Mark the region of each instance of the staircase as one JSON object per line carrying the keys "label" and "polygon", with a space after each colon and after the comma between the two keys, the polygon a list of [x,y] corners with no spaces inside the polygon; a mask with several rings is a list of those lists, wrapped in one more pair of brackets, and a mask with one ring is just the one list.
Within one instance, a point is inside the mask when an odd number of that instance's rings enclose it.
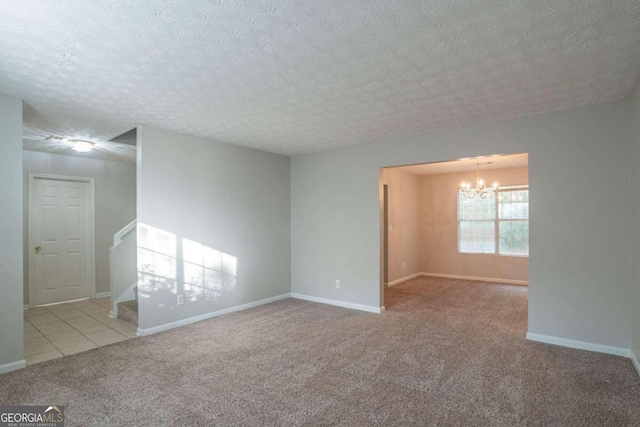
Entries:
{"label": "staircase", "polygon": [[114,235],[114,243],[110,250],[110,277],[111,299],[111,310],[109,314],[110,318],[119,318],[138,327],[138,298],[137,275],[137,244],[136,221],[134,220]]}
{"label": "staircase", "polygon": [[135,296],[135,300],[121,302],[117,304],[117,308],[118,318],[119,318],[132,324],[135,326],[138,326],[138,289],[136,285],[133,289]]}

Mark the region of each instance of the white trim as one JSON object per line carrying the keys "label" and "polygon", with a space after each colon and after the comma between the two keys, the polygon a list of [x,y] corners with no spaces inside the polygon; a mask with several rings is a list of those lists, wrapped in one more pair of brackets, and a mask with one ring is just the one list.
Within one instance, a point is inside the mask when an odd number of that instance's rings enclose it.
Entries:
{"label": "white trim", "polygon": [[97,293],[95,295],[95,299],[109,297],[111,296],[111,292],[109,291],[105,292],[103,292]]}
{"label": "white trim", "polygon": [[511,279],[491,278],[473,276],[455,275],[449,274],[429,273],[423,272],[419,274],[422,276],[447,278],[465,280],[479,281],[488,282],[499,283],[528,286],[529,282],[528,281]]}
{"label": "white trim", "polygon": [[320,303],[352,309],[379,314],[385,311],[385,306],[380,307],[370,306],[328,299],[318,297],[295,293],[291,293],[291,298],[300,299],[308,301]]}
{"label": "white trim", "polygon": [[[494,252],[486,252],[481,254],[491,255],[506,256],[529,257],[528,252],[526,255],[506,254],[500,252],[500,238],[499,227],[501,221],[527,221],[529,224],[529,218],[503,219],[499,218],[499,197],[494,197],[495,209],[495,217],[491,220],[486,218],[486,221],[494,221]],[[458,224],[457,229],[458,251],[459,254],[479,254],[476,252],[465,252],[460,250],[460,235],[461,237],[460,227],[461,223],[467,221],[479,221],[477,220],[466,220],[460,219],[460,196],[465,190],[460,187],[458,188],[457,207],[457,216]],[[495,193],[513,191],[529,191],[529,184],[517,184],[519,185],[500,186],[493,192]]]}
{"label": "white trim", "polygon": [[138,336],[145,336],[149,335],[197,322],[222,315],[255,307],[278,301],[284,299],[289,298],[290,294],[287,293],[273,297],[233,307],[212,312],[161,325],[145,329],[138,328],[137,333]]}
{"label": "white trim", "polygon": [[[33,222],[35,199],[34,188],[36,179],[41,179],[56,180],[87,183],[89,188],[88,203],[89,227],[89,233],[87,245],[88,249],[89,289],[88,298],[95,298],[96,276],[95,245],[95,178],[89,177],[72,176],[30,172],[28,175],[28,210],[27,229],[28,233],[27,240],[30,249],[34,247],[38,244],[33,241],[31,226]],[[28,282],[29,290],[29,307],[35,307],[35,254],[33,250],[28,250],[29,274]]]}
{"label": "white trim", "polygon": [[0,366],[0,374],[2,374],[17,370],[22,369],[26,367],[26,360],[22,360],[1,365]]}
{"label": "white trim", "polygon": [[23,310],[28,310],[30,308],[28,304],[24,304],[23,306]]}
{"label": "white trim", "polygon": [[604,345],[557,337],[532,333],[529,332],[525,335],[527,340],[550,344],[566,347],[590,351],[626,357],[631,357],[631,350],[623,348]]}
{"label": "white trim", "polygon": [[112,297],[112,304],[111,309],[109,313],[109,317],[114,319],[118,318],[118,304],[122,302],[132,301],[137,299],[136,295],[133,289],[138,286],[137,279],[117,298],[114,300]]}
{"label": "white trim", "polygon": [[114,235],[114,242],[112,248],[118,246],[126,235],[127,235],[131,232],[136,229],[137,221],[138,220],[133,220]]}
{"label": "white trim", "polygon": [[632,350],[628,351],[630,352],[629,358],[630,358],[635,369],[639,376],[640,374],[640,362],[635,354],[636,353]]}
{"label": "white trim", "polygon": [[53,303],[39,305],[38,307],[48,307],[60,305],[70,303],[84,301],[90,300],[87,298],[81,298],[79,299],[71,300]]}
{"label": "white trim", "polygon": [[412,274],[396,280],[386,283],[385,282],[385,286],[390,287],[401,283],[415,278],[424,275],[424,273],[423,273],[417,272],[419,273]]}

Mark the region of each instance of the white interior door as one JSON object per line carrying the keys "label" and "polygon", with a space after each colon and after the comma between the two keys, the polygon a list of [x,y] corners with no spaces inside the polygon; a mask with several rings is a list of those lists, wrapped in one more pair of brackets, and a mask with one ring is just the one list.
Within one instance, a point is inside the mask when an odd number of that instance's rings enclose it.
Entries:
{"label": "white interior door", "polygon": [[94,285],[93,262],[93,182],[73,181],[61,179],[50,179],[33,176],[30,188],[32,192],[30,199],[29,240],[31,247],[30,262],[32,266],[30,270],[30,302],[32,306],[55,303],[90,297]]}

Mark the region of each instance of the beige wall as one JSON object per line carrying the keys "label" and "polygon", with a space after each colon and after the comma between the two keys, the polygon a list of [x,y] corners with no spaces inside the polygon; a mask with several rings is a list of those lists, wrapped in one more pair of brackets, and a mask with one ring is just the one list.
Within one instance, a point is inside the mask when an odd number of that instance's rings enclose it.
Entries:
{"label": "beige wall", "polygon": [[[422,272],[431,273],[524,281],[528,280],[529,257],[517,257],[492,254],[471,254],[458,252],[457,232],[457,190],[462,181],[474,182],[475,172],[434,174],[420,176],[419,213],[419,251],[421,259],[420,266]],[[528,184],[528,168],[522,167],[481,171],[481,177],[488,183],[498,182],[502,185]]]}
{"label": "beige wall", "polygon": [[381,170],[381,183],[388,186],[388,268],[387,282],[392,282],[407,276],[420,272],[420,264],[421,258],[419,252],[420,239],[418,234],[419,228],[418,220],[419,216],[419,190],[420,176],[395,168],[390,168]]}

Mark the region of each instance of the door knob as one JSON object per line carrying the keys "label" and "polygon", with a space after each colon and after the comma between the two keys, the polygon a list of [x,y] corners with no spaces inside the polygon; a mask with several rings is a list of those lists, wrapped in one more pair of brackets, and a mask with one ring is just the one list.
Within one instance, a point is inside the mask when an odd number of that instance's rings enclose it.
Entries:
{"label": "door knob", "polygon": [[41,251],[42,247],[40,246],[36,246],[35,249],[36,253],[39,253]]}

